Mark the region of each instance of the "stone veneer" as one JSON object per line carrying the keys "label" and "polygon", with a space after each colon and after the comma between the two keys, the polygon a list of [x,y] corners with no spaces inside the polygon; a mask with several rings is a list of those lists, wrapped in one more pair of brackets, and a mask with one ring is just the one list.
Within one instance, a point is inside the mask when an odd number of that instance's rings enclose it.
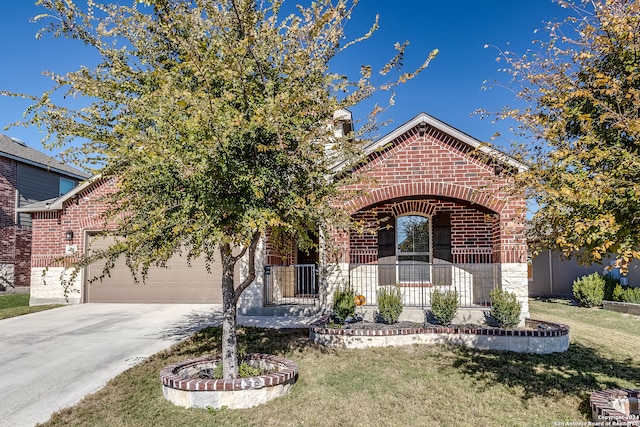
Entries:
{"label": "stone veneer", "polygon": [[288,393],[291,387],[297,378],[297,364],[290,360],[277,356],[265,354],[249,354],[246,359],[250,365],[262,368],[275,368],[278,372],[247,378],[240,378],[232,380],[189,378],[192,372],[200,369],[211,368],[221,361],[221,355],[204,357],[178,362],[163,368],[160,374],[164,397],[176,405],[189,408],[194,407],[219,409],[225,407],[233,409],[248,408],[262,404]]}
{"label": "stone veneer", "polygon": [[640,426],[640,390],[618,389],[610,389],[592,393],[590,397],[590,404],[594,425],[603,425],[626,426],[631,427],[636,426]]}
{"label": "stone veneer", "polygon": [[482,327],[454,327],[432,326],[409,328],[385,329],[340,329],[324,327],[323,319],[310,327],[310,338],[313,342],[330,347],[360,348],[409,345],[414,344],[425,344],[429,345],[442,344],[460,345],[472,348],[491,350],[511,351],[525,353],[545,354],[568,351],[569,345],[569,326],[531,319],[526,319],[525,324],[529,327],[538,329],[506,329]]}

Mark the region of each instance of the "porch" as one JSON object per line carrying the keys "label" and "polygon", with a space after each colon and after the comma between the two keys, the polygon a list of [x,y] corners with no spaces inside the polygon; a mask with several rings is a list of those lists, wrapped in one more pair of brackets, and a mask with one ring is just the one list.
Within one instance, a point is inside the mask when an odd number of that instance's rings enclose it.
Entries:
{"label": "porch", "polygon": [[[431,298],[434,291],[457,290],[460,308],[477,308],[490,306],[489,293],[494,289],[500,288],[501,278],[500,264],[488,263],[457,263],[387,262],[383,263],[349,263],[343,276],[357,295],[365,295],[365,307],[377,307],[377,291],[382,286],[399,286],[401,291],[403,306],[407,308],[427,308],[431,306]],[[323,299],[332,289],[323,290],[320,285],[320,272],[316,265],[296,264],[292,265],[267,265],[264,271],[264,306],[293,305],[320,306],[324,303]]]}

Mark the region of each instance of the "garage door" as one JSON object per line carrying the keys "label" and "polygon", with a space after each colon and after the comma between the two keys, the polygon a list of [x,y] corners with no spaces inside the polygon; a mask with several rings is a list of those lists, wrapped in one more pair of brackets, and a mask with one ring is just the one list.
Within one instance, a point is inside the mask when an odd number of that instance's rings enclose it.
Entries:
{"label": "garage door", "polygon": [[[222,303],[221,286],[220,287],[222,270],[221,265],[217,262],[211,265],[211,273],[207,273],[203,259],[192,260],[191,266],[187,265],[186,258],[176,255],[168,263],[169,268],[151,268],[145,283],[134,283],[133,277],[123,260],[119,260],[111,271],[110,276],[89,284],[87,280],[101,274],[104,263],[100,262],[88,266],[85,271],[85,302],[141,303]],[[95,249],[105,249],[113,240],[112,238],[98,237],[93,240],[91,247]],[[239,262],[236,269],[236,275],[239,271]]]}

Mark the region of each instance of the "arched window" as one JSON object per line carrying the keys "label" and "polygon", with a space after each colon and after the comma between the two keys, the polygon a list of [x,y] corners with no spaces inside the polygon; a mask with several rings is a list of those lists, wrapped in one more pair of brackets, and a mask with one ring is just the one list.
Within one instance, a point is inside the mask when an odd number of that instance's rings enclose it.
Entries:
{"label": "arched window", "polygon": [[396,223],[396,256],[398,267],[398,271],[397,275],[399,283],[416,282],[422,283],[430,281],[431,245],[431,226],[429,217],[418,215],[405,215],[397,218]]}

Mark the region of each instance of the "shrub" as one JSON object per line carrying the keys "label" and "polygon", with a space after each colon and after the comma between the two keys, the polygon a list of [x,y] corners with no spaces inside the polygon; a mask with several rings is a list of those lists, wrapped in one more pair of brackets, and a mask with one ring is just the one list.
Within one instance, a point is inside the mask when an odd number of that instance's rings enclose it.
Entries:
{"label": "shrub", "polygon": [[614,278],[608,274],[603,275],[604,283],[604,295],[603,299],[610,301],[615,301],[615,296],[616,288],[620,287],[618,280]]}
{"label": "shrub", "polygon": [[377,298],[378,314],[383,321],[388,324],[392,324],[397,322],[403,309],[402,300],[400,289],[398,286],[384,286],[378,288]]}
{"label": "shrub", "polygon": [[584,307],[592,307],[601,305],[604,297],[605,279],[598,273],[592,273],[594,274],[584,276],[575,280],[573,283],[573,294],[576,300]]}
{"label": "shrub", "polygon": [[450,325],[456,315],[458,308],[458,295],[457,290],[454,289],[453,291],[449,290],[443,292],[438,290],[434,290],[431,296],[431,311],[433,316],[437,323],[445,326]]}
{"label": "shrub", "polygon": [[355,300],[355,292],[347,283],[335,291],[334,296],[332,309],[334,315],[340,322],[344,322],[348,318],[354,316],[356,307]]}
{"label": "shrub", "polygon": [[499,327],[504,328],[509,328],[516,327],[520,322],[520,317],[522,305],[516,298],[515,294],[499,289],[495,289],[489,293],[492,305],[491,310],[491,315]]}
{"label": "shrub", "polygon": [[623,302],[625,297],[625,289],[619,284],[617,284],[614,288],[613,293],[612,291],[611,301]]}
{"label": "shrub", "polygon": [[[238,376],[241,378],[247,378],[260,375],[267,372],[264,372],[259,368],[254,367],[250,365],[245,361],[239,361],[238,372]],[[223,379],[223,370],[222,363],[217,363],[210,374],[213,379]]]}
{"label": "shrub", "polygon": [[640,288],[631,287],[627,287],[624,291],[623,298],[623,302],[633,303],[638,304],[640,304]]}

